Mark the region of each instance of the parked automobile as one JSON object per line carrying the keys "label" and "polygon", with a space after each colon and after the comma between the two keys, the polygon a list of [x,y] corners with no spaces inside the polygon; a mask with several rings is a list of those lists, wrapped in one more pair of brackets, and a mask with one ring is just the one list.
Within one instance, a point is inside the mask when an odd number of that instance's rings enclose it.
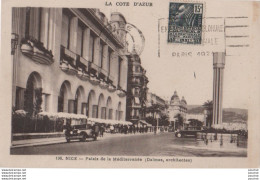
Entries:
{"label": "parked automobile", "polygon": [[87,124],[88,123],[84,124],[71,125],[67,124],[66,126],[65,135],[66,140],[68,143],[72,140],[79,140],[83,142],[85,142],[87,138],[93,138],[93,140],[97,140],[97,136],[93,129],[92,128],[91,124]]}
{"label": "parked automobile", "polygon": [[187,136],[192,137],[196,137],[196,136],[198,132],[202,132],[202,127],[187,127],[187,128],[183,130],[179,130],[175,131],[175,136],[179,138],[184,137],[189,137]]}

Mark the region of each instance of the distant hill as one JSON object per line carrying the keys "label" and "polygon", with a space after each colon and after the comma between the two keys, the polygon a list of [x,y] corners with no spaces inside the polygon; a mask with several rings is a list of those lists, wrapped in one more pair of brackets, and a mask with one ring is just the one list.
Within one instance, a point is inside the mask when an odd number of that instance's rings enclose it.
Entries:
{"label": "distant hill", "polygon": [[[247,122],[248,118],[248,111],[247,109],[231,108],[224,108],[223,111],[223,122],[228,122],[226,123],[233,122],[237,122],[242,123]],[[204,107],[200,105],[188,105],[187,108],[188,109],[187,112],[191,114],[198,114],[203,113],[204,109]]]}

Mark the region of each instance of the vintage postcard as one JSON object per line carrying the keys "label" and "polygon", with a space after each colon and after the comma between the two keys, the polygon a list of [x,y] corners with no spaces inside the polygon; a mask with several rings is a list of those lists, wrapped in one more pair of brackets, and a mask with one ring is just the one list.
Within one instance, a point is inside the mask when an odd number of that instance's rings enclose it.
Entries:
{"label": "vintage postcard", "polygon": [[260,60],[259,52],[260,40],[260,3],[252,1],[190,1],[183,0],[143,1],[91,0],[59,1],[38,0],[30,1],[4,0],[2,4],[2,34],[1,83],[1,145],[0,166],[5,167],[59,167],[88,168],[92,167],[139,168],[153,168],[157,167],[176,168],[244,168],[259,167],[260,157]]}

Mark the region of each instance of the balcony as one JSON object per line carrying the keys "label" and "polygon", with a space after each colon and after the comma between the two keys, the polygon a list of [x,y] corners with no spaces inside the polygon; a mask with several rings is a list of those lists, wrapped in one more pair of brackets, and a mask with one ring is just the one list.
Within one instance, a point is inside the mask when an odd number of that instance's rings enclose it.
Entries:
{"label": "balcony", "polygon": [[123,90],[120,86],[118,87],[116,92],[119,97],[123,97],[126,96],[126,92],[127,91]]}
{"label": "balcony", "polygon": [[42,42],[38,41],[38,40],[31,37],[29,37],[21,40],[21,51],[23,54],[31,59],[35,62],[41,64],[49,65],[53,63],[54,62],[53,55],[51,49],[50,51],[45,48]]}
{"label": "balcony", "polygon": [[132,86],[139,86],[139,87],[143,86],[143,84],[140,79],[139,81],[137,80],[131,80],[130,82]]}
{"label": "balcony", "polygon": [[89,71],[91,75],[98,77],[99,71],[100,68],[95,64],[92,62],[90,62],[89,65]]}
{"label": "balcony", "polygon": [[108,86],[108,91],[111,92],[115,92],[116,91],[116,87],[114,85],[110,84]]}
{"label": "balcony", "polygon": [[134,116],[130,116],[130,120],[139,120],[139,116],[135,115]]}
{"label": "balcony", "polygon": [[129,73],[133,76],[143,76],[143,72],[139,71],[132,71]]}
{"label": "balcony", "polygon": [[78,72],[76,64],[77,56],[76,54],[66,48],[62,46],[61,45],[60,62],[60,68],[65,72],[68,74],[72,75],[76,75]]}
{"label": "balcony", "polygon": [[99,68],[99,78],[105,80],[103,81],[107,81],[108,76],[108,72],[105,70],[101,68]]}
{"label": "balcony", "polygon": [[82,80],[86,81],[90,79],[89,72],[89,61],[88,61],[82,57],[81,56],[77,56],[77,59],[76,64],[78,72],[77,73],[77,77],[81,79]]}
{"label": "balcony", "polygon": [[114,86],[115,78],[111,75],[109,73],[107,80],[108,83]]}
{"label": "balcony", "polygon": [[100,81],[99,86],[103,89],[104,89],[108,88],[109,84],[105,81],[102,79],[100,79]]}
{"label": "balcony", "polygon": [[97,85],[101,82],[100,81],[97,77],[92,74],[90,74],[90,79],[89,79],[91,83],[91,84],[96,85]]}

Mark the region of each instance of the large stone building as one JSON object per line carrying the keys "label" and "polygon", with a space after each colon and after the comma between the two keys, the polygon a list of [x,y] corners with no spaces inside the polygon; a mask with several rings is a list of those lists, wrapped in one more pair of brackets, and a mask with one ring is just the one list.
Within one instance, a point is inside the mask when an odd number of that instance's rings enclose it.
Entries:
{"label": "large stone building", "polygon": [[[97,9],[59,8],[29,8],[13,8],[12,13],[12,33],[18,34],[18,48],[15,50],[13,58],[14,63],[13,80],[13,105],[14,109],[23,109],[31,114],[35,113],[35,109],[39,108],[43,111],[50,112],[66,112],[70,113],[83,114],[89,117],[96,118],[120,120],[125,121],[128,62],[127,56],[125,54],[125,31],[113,31],[106,16]],[[121,13],[112,13],[110,19],[114,28],[123,29],[127,22]]]}
{"label": "large stone building", "polygon": [[129,60],[128,69],[128,77],[127,98],[127,111],[126,109],[127,114],[126,119],[136,124],[140,120],[144,120],[145,118],[146,101],[147,93],[148,90],[147,85],[149,81],[148,80],[145,69],[142,67],[140,57],[135,53],[132,54],[128,56]]}
{"label": "large stone building", "polygon": [[[147,94],[147,98],[146,105],[147,109],[148,109],[154,105],[158,105],[158,118],[162,118],[160,117],[167,115],[168,106],[166,101],[164,99],[157,95],[153,93],[149,92]],[[151,111],[147,111],[146,113],[146,117],[151,117],[153,116]]]}
{"label": "large stone building", "polygon": [[186,119],[187,109],[187,103],[184,97],[182,97],[181,101],[180,99],[176,91],[175,91],[172,97],[171,98],[169,105],[168,111],[169,119],[170,122],[175,122],[176,120],[176,116],[179,114],[183,117],[184,123]]}

